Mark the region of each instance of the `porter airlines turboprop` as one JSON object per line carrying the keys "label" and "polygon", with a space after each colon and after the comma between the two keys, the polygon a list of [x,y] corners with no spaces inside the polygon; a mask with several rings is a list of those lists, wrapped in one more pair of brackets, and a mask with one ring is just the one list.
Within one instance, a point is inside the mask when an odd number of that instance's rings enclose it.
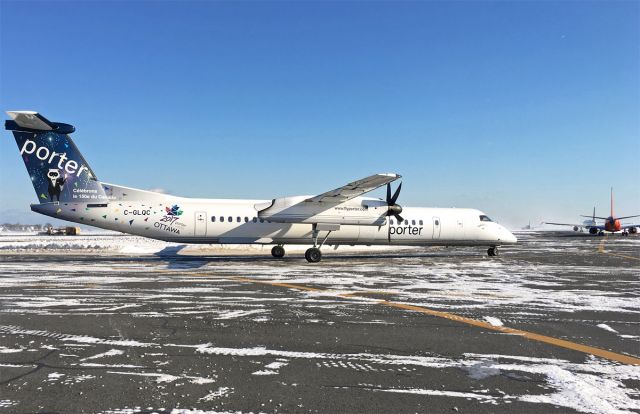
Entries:
{"label": "porter airlines turboprop", "polygon": [[[392,195],[390,183],[400,178],[398,174],[377,174],[355,181],[344,186],[315,196],[295,196],[263,200],[201,199],[186,198],[109,184],[98,179],[69,136],[76,130],[73,126],[48,120],[34,111],[10,111],[4,128],[12,131],[40,203],[30,205],[33,211],[52,217],[102,228],[166,241],[187,243],[258,244],[274,245],[272,255],[279,258],[285,255],[284,244],[313,244],[304,255],[309,262],[319,262],[322,256],[321,249],[324,244],[333,245],[488,246],[488,256],[497,255],[499,245],[516,243],[516,238],[506,229],[476,209],[414,208],[402,207],[396,203],[401,189],[401,183]],[[387,189],[386,200],[361,196],[386,184]]]}

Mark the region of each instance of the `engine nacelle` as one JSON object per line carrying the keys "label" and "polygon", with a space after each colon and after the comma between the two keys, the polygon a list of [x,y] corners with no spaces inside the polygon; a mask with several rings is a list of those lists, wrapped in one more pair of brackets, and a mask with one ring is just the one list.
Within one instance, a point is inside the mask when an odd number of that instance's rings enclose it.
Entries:
{"label": "engine nacelle", "polygon": [[638,228],[636,227],[630,227],[628,230],[628,231],[630,234],[634,234],[638,233]]}
{"label": "engine nacelle", "polygon": [[579,231],[579,227],[577,226],[573,226],[573,231],[577,231],[575,232]]}
{"label": "engine nacelle", "polygon": [[591,235],[595,235],[598,234],[599,230],[597,228],[593,227],[592,226],[589,230],[589,232]]}
{"label": "engine nacelle", "polygon": [[253,207],[258,211],[258,218],[278,223],[306,223],[315,224],[320,223],[346,225],[361,225],[380,226],[386,224],[388,207],[384,201],[376,200],[353,199],[343,203],[323,203],[311,202],[309,196],[296,196],[275,199],[270,202],[257,204]]}

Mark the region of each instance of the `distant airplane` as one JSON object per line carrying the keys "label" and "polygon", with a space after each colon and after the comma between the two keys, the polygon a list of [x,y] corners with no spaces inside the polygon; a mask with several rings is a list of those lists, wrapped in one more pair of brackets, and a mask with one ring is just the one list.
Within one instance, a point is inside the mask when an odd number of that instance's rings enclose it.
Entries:
{"label": "distant airplane", "polygon": [[[390,183],[400,178],[398,174],[376,174],[315,196],[298,196],[260,200],[194,199],[119,186],[99,181],[69,136],[76,128],[67,124],[51,122],[36,112],[28,111],[7,111],[12,120],[6,120],[5,128],[12,131],[40,203],[30,205],[33,211],[53,217],[106,229],[172,242],[218,244],[252,244],[275,245],[271,252],[274,257],[284,257],[284,244],[313,244],[304,254],[308,262],[319,262],[322,256],[320,248],[326,243],[333,245],[488,246],[488,256],[497,256],[499,245],[517,243],[513,234],[480,211],[472,209],[422,208],[404,208],[397,204],[401,183],[392,195]],[[386,199],[366,198],[361,195],[386,185]],[[271,180],[266,174],[256,179]],[[115,150],[111,155],[118,162]],[[160,163],[157,168],[164,168],[166,164]]]}
{"label": "distant airplane", "polygon": [[[590,220],[584,220],[582,224],[559,223],[545,222],[545,224],[564,226],[573,226],[573,231],[581,231],[585,228],[593,235],[604,235],[604,232],[609,232],[613,233],[621,231],[623,235],[634,234],[638,232],[638,228],[640,224],[631,224],[623,225],[620,220],[637,217],[640,217],[640,215],[627,216],[621,217],[615,217],[614,212],[614,203],[613,188],[611,188],[611,211],[609,217],[602,217],[596,216],[596,209],[594,208],[592,216],[581,215],[581,217],[586,217]],[[604,220],[604,225],[599,225],[597,224],[596,219]]]}

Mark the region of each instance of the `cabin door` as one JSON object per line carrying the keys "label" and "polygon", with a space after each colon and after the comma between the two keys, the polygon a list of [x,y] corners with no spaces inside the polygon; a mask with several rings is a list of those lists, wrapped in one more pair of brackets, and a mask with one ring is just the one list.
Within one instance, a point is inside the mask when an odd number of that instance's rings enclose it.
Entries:
{"label": "cabin door", "polygon": [[434,217],[432,218],[433,222],[433,228],[432,239],[436,240],[440,239],[441,229],[441,219],[438,217]]}
{"label": "cabin door", "polygon": [[206,236],[207,220],[207,216],[206,212],[196,212],[195,215],[195,226],[194,236],[198,237],[202,237]]}

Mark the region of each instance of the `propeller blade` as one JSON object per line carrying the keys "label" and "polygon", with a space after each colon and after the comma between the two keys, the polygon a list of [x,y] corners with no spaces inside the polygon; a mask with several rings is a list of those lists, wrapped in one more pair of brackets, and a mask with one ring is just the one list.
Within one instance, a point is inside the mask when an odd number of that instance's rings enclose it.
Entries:
{"label": "propeller blade", "polygon": [[398,221],[400,223],[404,221],[403,217],[398,214],[394,214],[394,216]]}
{"label": "propeller blade", "polygon": [[387,193],[386,202],[389,204],[391,197],[391,188],[390,183],[387,183]]}
{"label": "propeller blade", "polygon": [[398,187],[388,203],[393,205],[394,203],[395,205],[398,198],[401,190],[402,184],[401,182]]}

